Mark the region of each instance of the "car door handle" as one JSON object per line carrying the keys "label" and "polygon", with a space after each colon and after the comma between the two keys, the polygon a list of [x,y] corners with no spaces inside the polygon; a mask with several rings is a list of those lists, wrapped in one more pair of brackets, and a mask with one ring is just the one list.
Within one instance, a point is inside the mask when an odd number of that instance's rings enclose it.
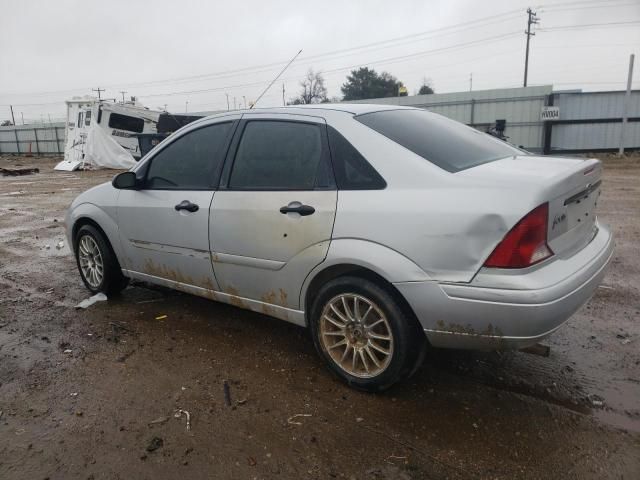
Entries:
{"label": "car door handle", "polygon": [[174,207],[176,211],[185,210],[189,212],[195,212],[199,210],[199,206],[187,200],[184,200],[178,204]]}
{"label": "car door handle", "polygon": [[297,206],[284,206],[279,209],[282,214],[293,213],[297,213],[302,216],[306,216],[311,215],[315,212],[315,208],[311,206],[307,205],[301,205]]}

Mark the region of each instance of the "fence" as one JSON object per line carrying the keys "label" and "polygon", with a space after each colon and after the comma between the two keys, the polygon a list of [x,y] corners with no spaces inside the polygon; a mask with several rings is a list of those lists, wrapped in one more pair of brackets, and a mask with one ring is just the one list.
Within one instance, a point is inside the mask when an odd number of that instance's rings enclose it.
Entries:
{"label": "fence", "polygon": [[[551,94],[548,101],[549,105],[559,107],[559,119],[545,122],[545,144],[543,150],[545,154],[594,152],[603,151],[617,151],[621,143],[623,109],[625,102],[625,91],[609,92],[559,92]],[[623,143],[626,150],[640,149],[640,91],[631,91],[631,96],[627,104],[628,122],[625,126]]]}
{"label": "fence", "polygon": [[[544,86],[384,98],[363,100],[355,103],[367,103],[410,106],[424,108],[485,131],[499,119],[506,120],[506,134],[510,142],[533,152],[547,154],[616,151],[620,145],[622,126],[622,114],[625,103],[625,92],[553,92],[550,86]],[[58,123],[0,127],[0,154],[24,154],[30,150],[32,154],[63,154],[64,148],[65,122]],[[624,133],[624,148],[630,150],[640,149],[640,90],[634,90],[626,107],[628,118]],[[548,119],[543,119],[543,111],[553,107],[555,113]]]}
{"label": "fence", "polygon": [[24,154],[30,152],[35,155],[56,155],[64,153],[65,128],[65,124],[61,122],[57,123],[25,125],[19,126],[0,127],[0,154]]}

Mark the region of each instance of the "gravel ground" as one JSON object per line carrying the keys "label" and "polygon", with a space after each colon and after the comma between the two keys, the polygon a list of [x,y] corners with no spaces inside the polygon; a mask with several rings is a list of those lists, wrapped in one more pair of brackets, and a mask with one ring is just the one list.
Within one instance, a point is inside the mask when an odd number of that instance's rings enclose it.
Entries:
{"label": "gravel ground", "polygon": [[[0,177],[0,479],[61,479],[284,478],[460,479],[473,478],[640,478],[640,155],[621,159],[606,156],[600,219],[613,227],[618,245],[604,283],[590,302],[546,343],[552,347],[548,358],[513,352],[500,354],[433,350],[416,376],[382,395],[358,393],[337,382],[322,366],[305,330],[256,313],[137,283],[119,296],[80,311],[72,308],[87,296],[63,235],[64,210],[78,193],[113,177],[114,171],[54,172],[55,158],[0,157],[0,167],[38,167],[41,173],[20,177]],[[223,382],[228,381],[232,406],[225,406]],[[190,430],[184,413],[175,417],[177,409],[190,412]]]}

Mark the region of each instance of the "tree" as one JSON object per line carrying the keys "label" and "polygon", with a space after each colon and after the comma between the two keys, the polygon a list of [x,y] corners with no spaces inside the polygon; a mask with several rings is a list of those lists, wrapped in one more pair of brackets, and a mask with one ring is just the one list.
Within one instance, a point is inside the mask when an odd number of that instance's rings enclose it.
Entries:
{"label": "tree", "polygon": [[298,97],[293,99],[288,103],[294,105],[301,104],[326,103],[327,99],[327,89],[324,82],[324,79],[321,72],[314,72],[313,69],[309,69],[304,80],[299,83],[302,89]]}
{"label": "tree", "polygon": [[433,83],[431,79],[424,76],[422,82],[422,84],[418,92],[419,95],[433,94],[435,92],[433,88]]}
{"label": "tree", "polygon": [[394,76],[385,71],[379,74],[374,70],[367,67],[361,67],[360,69],[351,71],[346,82],[341,88],[343,95],[343,100],[356,100],[397,96],[401,94],[400,88],[404,86],[402,82],[397,80]]}

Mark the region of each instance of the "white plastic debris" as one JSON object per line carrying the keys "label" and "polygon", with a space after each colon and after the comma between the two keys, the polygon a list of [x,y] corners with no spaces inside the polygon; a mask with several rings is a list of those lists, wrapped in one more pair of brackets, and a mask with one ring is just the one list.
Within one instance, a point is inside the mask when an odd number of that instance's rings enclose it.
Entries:
{"label": "white plastic debris", "polygon": [[309,414],[295,414],[287,419],[287,423],[293,425],[302,425],[302,422],[296,421],[293,420],[300,417],[310,417],[313,415]]}
{"label": "white plastic debris", "polygon": [[190,414],[187,410],[178,409],[174,414],[174,418],[179,418],[184,414],[186,418],[186,430],[189,431],[191,430],[190,418],[191,418]]}
{"label": "white plastic debris", "polygon": [[80,308],[85,309],[97,302],[100,301],[105,301],[109,298],[103,293],[101,292],[89,298],[84,300],[77,305],[76,304],[75,308],[80,309]]}

